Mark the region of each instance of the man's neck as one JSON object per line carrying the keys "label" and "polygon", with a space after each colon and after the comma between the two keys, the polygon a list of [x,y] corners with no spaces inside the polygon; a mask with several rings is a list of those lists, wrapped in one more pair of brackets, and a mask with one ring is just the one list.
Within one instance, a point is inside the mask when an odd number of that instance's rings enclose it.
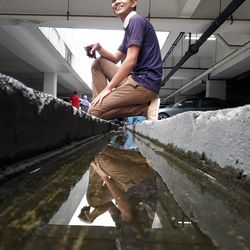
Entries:
{"label": "man's neck", "polygon": [[134,15],[137,14],[135,11],[130,11],[132,12],[128,13],[128,15],[124,18],[123,23],[123,27],[125,30],[127,26],[128,26],[130,18]]}

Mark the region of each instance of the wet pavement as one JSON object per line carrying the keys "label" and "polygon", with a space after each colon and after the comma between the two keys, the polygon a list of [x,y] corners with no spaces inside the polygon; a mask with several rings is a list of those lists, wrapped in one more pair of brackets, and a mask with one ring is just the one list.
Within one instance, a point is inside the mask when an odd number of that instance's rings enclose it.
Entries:
{"label": "wet pavement", "polygon": [[231,184],[227,185],[219,182],[215,178],[200,171],[167,152],[162,148],[145,139],[134,135],[127,131],[122,131],[85,143],[80,144],[72,149],[64,152],[49,160],[35,164],[27,171],[2,183],[0,190],[0,250],[16,250],[89,249],[102,249],[106,250],[119,249],[143,250],[150,249],[191,250],[195,249],[244,250],[250,249],[250,194]]}

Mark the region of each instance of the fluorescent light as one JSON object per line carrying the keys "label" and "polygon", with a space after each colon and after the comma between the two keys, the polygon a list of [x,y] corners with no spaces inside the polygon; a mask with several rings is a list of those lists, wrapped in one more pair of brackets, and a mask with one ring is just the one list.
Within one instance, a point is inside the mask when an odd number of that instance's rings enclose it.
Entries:
{"label": "fluorescent light", "polygon": [[[199,40],[202,35],[202,33],[192,33],[191,36],[191,40]],[[216,40],[216,37],[213,35],[212,35],[206,40]],[[185,39],[188,40],[189,40],[189,36],[190,38],[189,34],[185,34]]]}

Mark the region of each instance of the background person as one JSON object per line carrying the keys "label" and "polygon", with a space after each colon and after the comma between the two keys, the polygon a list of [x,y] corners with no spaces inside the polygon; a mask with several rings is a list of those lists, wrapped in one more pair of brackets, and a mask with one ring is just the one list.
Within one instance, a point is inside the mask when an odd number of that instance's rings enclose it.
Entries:
{"label": "background person", "polygon": [[89,108],[90,104],[90,101],[89,103],[87,95],[83,95],[81,99],[80,100],[80,104],[81,110],[84,110],[82,111],[87,112]]}
{"label": "background person", "polygon": [[79,103],[80,99],[79,96],[78,96],[76,91],[74,91],[73,95],[70,96],[68,100],[71,102],[74,107],[79,108]]}

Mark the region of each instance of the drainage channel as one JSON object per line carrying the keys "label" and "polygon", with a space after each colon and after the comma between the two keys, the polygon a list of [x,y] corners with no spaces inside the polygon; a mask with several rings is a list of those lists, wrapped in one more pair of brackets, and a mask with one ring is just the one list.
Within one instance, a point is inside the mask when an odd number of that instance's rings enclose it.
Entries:
{"label": "drainage channel", "polygon": [[0,250],[19,250],[86,249],[90,250],[95,249],[130,249],[134,250],[159,249],[183,250],[194,249],[211,250],[209,249],[227,250],[250,249],[250,202],[249,195],[244,192],[218,183],[216,179],[201,172],[188,169],[187,165],[173,156],[169,157],[163,149],[145,139],[126,131],[121,131],[79,145],[72,150],[60,154],[53,160],[41,162],[31,169],[1,184],[0,191]]}

